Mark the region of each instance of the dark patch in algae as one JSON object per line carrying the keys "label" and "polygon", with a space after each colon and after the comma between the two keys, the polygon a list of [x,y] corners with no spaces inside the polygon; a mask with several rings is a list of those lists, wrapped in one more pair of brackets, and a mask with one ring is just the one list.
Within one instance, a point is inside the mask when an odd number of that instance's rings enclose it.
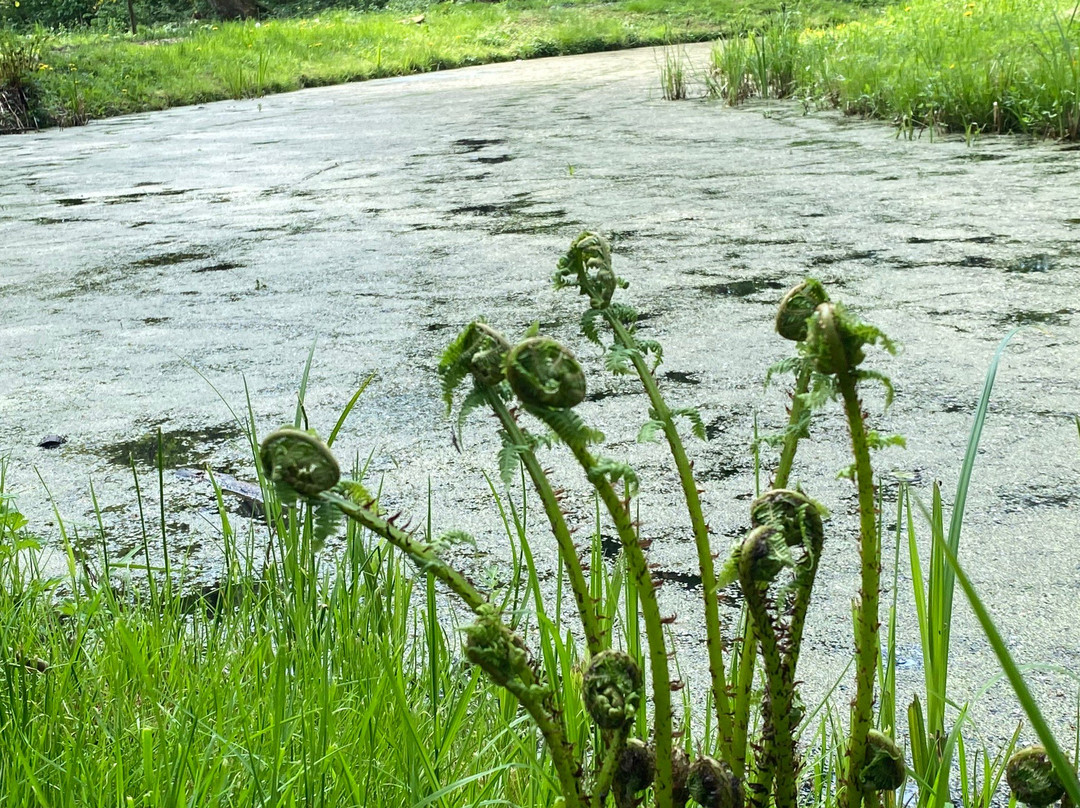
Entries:
{"label": "dark patch in algae", "polygon": [[505,139],[495,139],[465,138],[454,141],[451,144],[458,153],[472,153],[477,152],[487,147],[500,145],[506,142]]}
{"label": "dark patch in algae", "polygon": [[[174,468],[199,464],[209,457],[212,446],[237,437],[243,432],[235,423],[227,422],[219,425],[202,429],[184,429],[160,432],[160,444],[163,468]],[[116,465],[129,466],[131,462],[156,467],[158,463],[159,445],[159,429],[154,429],[138,437],[106,446],[102,452],[108,461]]]}
{"label": "dark patch in algae", "polygon": [[721,296],[744,297],[767,290],[777,290],[785,288],[785,284],[779,281],[768,279],[748,279],[704,286],[700,287],[700,291],[705,294]]}
{"label": "dark patch in algae", "polygon": [[137,267],[152,267],[169,266],[187,262],[206,259],[210,257],[210,253],[200,252],[171,252],[149,257],[132,262],[130,266]]}

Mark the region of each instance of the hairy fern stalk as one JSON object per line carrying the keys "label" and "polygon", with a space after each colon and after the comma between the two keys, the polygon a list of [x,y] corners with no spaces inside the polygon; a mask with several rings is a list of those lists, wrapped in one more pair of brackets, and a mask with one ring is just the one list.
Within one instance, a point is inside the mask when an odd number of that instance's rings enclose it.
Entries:
{"label": "hairy fern stalk", "polygon": [[[514,698],[540,734],[566,808],[684,808],[689,802],[712,808],[795,808],[800,761],[795,738],[802,715],[796,668],[812,589],[824,545],[823,508],[800,490],[787,488],[800,441],[808,437],[812,412],[839,397],[849,418],[855,462],[849,472],[859,489],[863,581],[856,609],[857,690],[841,798],[845,807],[875,803],[879,792],[893,789],[904,762],[870,727],[877,648],[878,554],[869,450],[888,442],[865,428],[856,385],[867,380],[889,381],[861,367],[865,344],[892,345],[882,334],[831,302],[821,284],[811,279],[793,288],[782,300],[775,328],[796,344],[797,354],[769,371],[794,373],[795,387],[786,430],[766,440],[781,448],[772,488],[752,503],[749,534],[732,549],[719,569],[682,428],[705,440],[704,423],[695,408],[669,406],[654,375],[664,355],[660,344],[637,333],[637,311],[614,296],[628,284],[613,272],[609,242],[595,233],[582,233],[558,265],[554,286],[575,289],[589,302],[580,322],[584,338],[602,349],[605,367],[612,373],[637,376],[647,404],[639,441],[664,438],[676,470],[700,568],[714,733],[692,746],[676,728],[695,725],[689,698],[678,715],[671,694],[679,689],[665,632],[675,618],[662,615],[645,543],[638,538],[633,501],[640,483],[634,468],[597,450],[605,438],[575,410],[586,396],[586,376],[571,350],[533,329],[513,341],[480,318],[466,325],[444,352],[438,368],[448,415],[455,412],[459,429],[477,409],[493,414],[501,441],[497,465],[506,485],[522,472],[535,490],[558,548],[560,567],[574,599],[585,648],[577,676],[566,659],[550,664],[551,654],[579,657],[573,646],[544,647],[542,665],[495,600],[440,555],[441,547],[401,523],[401,514],[387,515],[359,482],[343,481],[332,453],[315,434],[292,427],[276,431],[262,442],[261,465],[283,501],[309,506],[318,532],[327,534],[342,515],[397,546],[422,571],[438,581],[474,613],[475,621],[465,631],[464,656]],[[567,522],[562,489],[550,477],[538,455],[562,447],[581,468],[618,536],[626,576],[627,613],[644,624],[645,643],[639,658],[620,649],[634,646],[614,631],[613,601],[596,596]],[[721,586],[739,583],[748,615],[743,636],[723,636],[717,594]],[[593,721],[591,734],[578,732],[566,704],[577,704]],[[734,642],[742,649],[737,668],[727,669],[722,648]],[[752,692],[759,653],[764,691]],[[537,611],[545,611],[536,587]]]}

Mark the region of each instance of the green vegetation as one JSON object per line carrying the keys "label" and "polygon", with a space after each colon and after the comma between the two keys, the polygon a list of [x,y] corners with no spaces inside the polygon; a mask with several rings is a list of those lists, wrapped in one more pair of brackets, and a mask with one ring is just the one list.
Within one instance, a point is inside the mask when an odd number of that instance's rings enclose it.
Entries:
{"label": "green vegetation", "polygon": [[[231,98],[245,98],[315,86],[501,61],[677,42],[700,41],[740,33],[779,7],[779,0],[677,0],[617,0],[609,3],[581,0],[554,5],[534,0],[508,0],[504,3],[424,4],[364,12],[331,9],[314,17],[220,22],[183,22],[142,29],[134,37],[115,28],[74,28],[52,35],[46,48],[17,74],[27,88],[29,121],[38,126],[77,124],[93,118]],[[808,18],[821,25],[848,18],[860,4],[854,0],[821,0],[807,6]],[[27,37],[11,37],[0,45],[0,53],[27,48]],[[0,87],[11,79],[0,71]]]}
{"label": "green vegetation", "polygon": [[[607,371],[637,379],[642,395],[642,443],[663,437],[699,565],[710,682],[705,695],[687,693],[667,628],[678,618],[662,614],[645,542],[637,535],[639,475],[623,461],[601,454],[605,441],[574,409],[586,398],[587,378],[570,349],[532,329],[513,342],[481,319],[469,323],[445,350],[438,367],[447,409],[461,427],[480,409],[493,416],[501,441],[498,462],[504,487],[490,485],[515,561],[509,585],[478,584],[450,559],[469,535],[435,529],[431,508],[419,523],[384,510],[357,467],[344,475],[331,447],[364,387],[351,398],[323,441],[307,424],[305,373],[293,422],[257,442],[252,416],[242,421],[256,457],[270,544],[257,552],[255,522],[240,532],[217,495],[225,562],[213,587],[196,587],[168,557],[167,517],[140,500],[144,548],[161,541],[164,561],[109,559],[107,532],[98,518],[98,562],[72,548],[88,544],[57,519],[69,566],[65,579],[45,580],[38,565],[40,547],[0,480],[0,777],[6,806],[369,805],[614,808],[794,808],[807,798],[816,806],[850,808],[906,805],[914,781],[920,808],[940,808],[955,797],[964,808],[986,808],[1003,777],[1017,797],[1035,806],[1080,797],[1080,784],[958,561],[966,497],[1003,341],[986,377],[948,526],[937,487],[926,515],[933,541],[924,576],[910,489],[902,482],[897,498],[891,609],[881,616],[883,507],[871,464],[872,450],[900,441],[871,430],[860,396],[869,383],[893,392],[888,378],[867,366],[869,349],[893,344],[808,279],[781,300],[775,328],[795,352],[770,369],[770,376],[792,374],[794,391],[786,428],[754,442],[756,457],[767,467],[778,449],[771,487],[750,504],[746,537],[718,559],[684,436],[706,437],[697,410],[668,404],[656,378],[663,346],[636,333],[637,311],[615,297],[627,283],[614,272],[609,243],[597,234],[582,233],[558,265],[553,282],[583,297],[582,336],[602,349]],[[818,566],[831,529],[824,506],[787,484],[816,414],[836,401],[845,411],[853,463],[843,471],[858,488],[860,588],[853,605],[854,696],[847,722],[828,701],[809,708],[798,695],[801,640]],[[1043,745],[1013,753],[1019,730],[1005,749],[972,749],[967,709],[948,700],[949,630],[956,581],[974,607]],[[906,530],[927,684],[908,709],[908,738],[898,738],[895,633],[899,552]],[[591,540],[579,547],[567,522],[561,489],[540,458],[553,450],[572,456],[596,495],[597,515]],[[550,530],[562,572],[552,590],[542,587],[530,542]],[[737,582],[745,605],[739,622],[721,622],[716,592]],[[614,530],[621,551],[613,562],[602,553],[601,534]],[[158,438],[157,500],[164,503],[164,441]],[[320,552],[344,524],[344,552]],[[958,794],[950,784],[954,756],[963,774]],[[543,518],[530,517],[530,502],[540,502]]]}
{"label": "green vegetation", "polygon": [[963,133],[969,138],[985,133],[1015,132],[1074,140],[1080,136],[1080,21],[1075,0],[907,0],[831,28],[816,28],[795,14],[783,14],[747,37],[717,45],[712,56],[710,91],[733,104],[750,97],[799,97],[809,106],[837,107],[847,113],[890,119],[909,135],[924,129]]}
{"label": "green vegetation", "polygon": [[[550,785],[536,763],[536,748],[520,730],[514,700],[482,684],[480,672],[461,670],[456,633],[435,621],[431,599],[423,619],[411,609],[424,591],[393,550],[370,542],[359,530],[348,530],[346,554],[331,566],[316,561],[311,524],[272,507],[273,538],[264,570],[245,536],[234,533],[222,505],[221,523],[226,565],[214,587],[194,588],[178,568],[153,568],[149,587],[124,588],[132,571],[146,570],[137,560],[118,567],[103,550],[101,567],[79,560],[69,548],[70,576],[63,580],[43,579],[37,567],[38,547],[12,501],[2,496],[4,468],[0,465],[0,800],[6,806],[144,806],[307,805],[311,806],[478,805],[504,799],[524,805],[549,805]],[[505,596],[518,603],[523,593],[510,589]],[[150,527],[147,542],[161,540]]]}

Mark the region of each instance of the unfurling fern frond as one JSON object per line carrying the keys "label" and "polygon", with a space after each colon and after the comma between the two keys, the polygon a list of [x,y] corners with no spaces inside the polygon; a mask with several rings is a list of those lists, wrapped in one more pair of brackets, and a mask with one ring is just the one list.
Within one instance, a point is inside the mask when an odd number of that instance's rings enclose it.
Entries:
{"label": "unfurling fern frond", "polygon": [[581,318],[580,323],[581,330],[584,336],[590,341],[600,346],[601,342],[599,329],[604,319],[602,310],[590,308],[584,312]]}
{"label": "unfurling fern frond", "polygon": [[432,550],[439,555],[456,546],[466,545],[476,548],[477,544],[475,537],[465,531],[458,529],[453,529],[442,534],[430,543]]}
{"label": "unfurling fern frond", "polygon": [[699,439],[704,441],[708,439],[704,422],[697,408],[691,407],[677,408],[671,411],[673,416],[681,416],[690,421],[692,433]]}
{"label": "unfurling fern frond", "polygon": [[444,351],[438,366],[438,372],[441,378],[443,395],[448,415],[452,409],[454,393],[464,380],[471,375],[477,387],[491,388],[501,384],[505,376],[505,358],[511,347],[503,335],[489,326],[480,318],[468,324]]}
{"label": "unfurling fern frond", "polygon": [[627,496],[632,498],[638,493],[639,481],[635,470],[628,464],[608,458],[597,458],[594,464],[588,471],[588,479],[595,484],[597,479],[606,478],[613,486],[621,480],[625,483]]}
{"label": "unfurling fern frond", "polygon": [[475,325],[478,320],[466,326],[444,350],[439,362],[437,370],[441,380],[443,397],[449,415],[452,408],[454,393],[458,387],[469,375],[471,371],[469,361],[475,348],[476,338],[476,332]]}
{"label": "unfurling fern frond", "polygon": [[818,373],[815,373],[809,388],[803,399],[808,409],[813,410],[821,409],[828,403],[836,399],[839,394],[839,389],[834,377]]}
{"label": "unfurling fern frond", "polygon": [[580,444],[586,445],[604,442],[604,432],[589,427],[575,411],[569,409],[563,410],[531,407],[527,406],[527,410],[546,424],[560,441],[569,445]]}
{"label": "unfurling fern frond", "polygon": [[628,348],[617,343],[613,343],[604,354],[604,366],[610,372],[617,375],[626,375],[633,372],[633,360],[635,356],[641,356],[640,352],[635,348]]}
{"label": "unfurling fern frond", "polygon": [[643,355],[653,354],[653,361],[651,369],[653,372],[663,361],[663,350],[662,346],[658,341],[650,339],[639,339],[635,338],[635,343]]}
{"label": "unfurling fern frond", "polygon": [[620,303],[612,303],[606,310],[607,314],[626,328],[631,330],[635,327],[638,317],[638,313],[636,309],[628,304]]}
{"label": "unfurling fern frond", "polygon": [[488,401],[486,391],[479,388],[475,388],[465,396],[459,409],[457,420],[457,428],[460,433],[468,416],[475,410],[486,405]]}
{"label": "unfurling fern frond", "polygon": [[856,373],[856,376],[859,381],[871,380],[876,381],[882,384],[885,390],[885,407],[888,408],[893,401],[895,393],[893,385],[889,377],[879,372],[860,368]]}
{"label": "unfurling fern frond", "polygon": [[500,437],[502,441],[502,446],[498,453],[498,463],[500,478],[505,486],[509,487],[513,482],[518,472],[522,454],[530,450],[529,446],[512,442],[508,434],[504,431],[500,431]]}
{"label": "unfurling fern frond", "polygon": [[659,434],[663,431],[664,426],[663,422],[652,417],[642,425],[637,436],[637,442],[642,443],[654,442]]}
{"label": "unfurling fern frond", "polygon": [[591,309],[603,309],[610,305],[615,289],[627,287],[627,283],[613,273],[609,241],[600,235],[586,231],[580,234],[572,243],[566,255],[560,259],[553,280],[555,288],[576,287],[582,295],[589,297]]}
{"label": "unfurling fern frond", "polygon": [[809,360],[802,356],[791,356],[783,359],[775,363],[768,368],[764,382],[764,386],[768,388],[773,377],[774,376],[790,374],[797,376],[808,363]]}
{"label": "unfurling fern frond", "polygon": [[873,430],[867,432],[866,437],[868,448],[875,450],[879,450],[891,446],[897,446],[902,448],[906,448],[906,440],[904,436],[899,434],[883,435]]}

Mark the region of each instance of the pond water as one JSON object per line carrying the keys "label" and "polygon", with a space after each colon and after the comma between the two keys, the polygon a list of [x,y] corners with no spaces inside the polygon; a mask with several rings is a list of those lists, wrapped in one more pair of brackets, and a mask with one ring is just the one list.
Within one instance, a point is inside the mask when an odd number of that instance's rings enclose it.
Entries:
{"label": "pond water", "polygon": [[[193,583],[212,581],[220,546],[215,503],[202,468],[253,480],[251,449],[233,417],[251,412],[261,433],[292,419],[305,357],[317,344],[304,410],[324,435],[362,380],[377,374],[338,440],[340,457],[370,459],[389,506],[424,513],[429,489],[440,528],[462,527],[477,535],[482,553],[461,561],[477,574],[490,565],[505,579],[509,554],[482,472],[494,472],[496,443],[488,421],[478,417],[455,444],[433,371],[441,348],[476,314],[514,335],[534,321],[578,350],[591,376],[584,416],[609,434],[607,453],[630,460],[642,475],[641,526],[657,568],[691,685],[700,679],[704,645],[696,614],[693,546],[663,451],[633,441],[647,409],[631,380],[609,377],[576,329],[582,301],[549,288],[554,263],[583,227],[608,233],[644,334],[665,343],[661,381],[673,404],[700,407],[711,441],[691,445],[718,551],[743,534],[754,485],[752,430],[778,428],[787,402],[783,384],[762,390],[765,369],[789,350],[770,328],[780,290],[810,273],[903,346],[896,358],[872,352],[868,365],[892,376],[898,396],[887,412],[877,388],[864,396],[875,429],[906,434],[909,448],[878,455],[888,525],[901,477],[927,502],[936,479],[950,500],[983,376],[998,341],[1016,324],[1026,324],[1002,364],[970,499],[961,554],[1018,658],[1079,668],[1080,446],[1073,417],[1080,408],[1080,151],[1014,139],[899,139],[892,128],[769,102],[732,110],[714,102],[660,100],[657,53],[647,50],[508,64],[167,111],[0,140],[0,453],[11,457],[8,484],[39,534],[57,535],[44,481],[64,518],[97,554],[89,481],[102,505],[112,554],[130,553],[140,535],[130,464],[134,460],[151,513],[156,513],[158,429],[162,436],[172,556],[188,566]],[[839,676],[850,653],[849,606],[857,578],[853,487],[835,476],[847,463],[844,424],[835,409],[820,417],[794,477],[834,512],[800,672],[811,700]],[[970,697],[996,671],[988,647],[963,607],[954,630],[956,697]],[[899,578],[902,707],[922,680],[905,548]],[[581,476],[555,452],[549,458],[575,524],[592,525],[594,508]],[[991,738],[1007,734],[1020,714],[1000,684],[974,710]],[[1040,678],[1046,711],[1063,725],[1074,712],[1075,686]],[[550,577],[554,544],[537,534],[537,556]],[[49,434],[68,438],[50,450],[37,445]]]}

